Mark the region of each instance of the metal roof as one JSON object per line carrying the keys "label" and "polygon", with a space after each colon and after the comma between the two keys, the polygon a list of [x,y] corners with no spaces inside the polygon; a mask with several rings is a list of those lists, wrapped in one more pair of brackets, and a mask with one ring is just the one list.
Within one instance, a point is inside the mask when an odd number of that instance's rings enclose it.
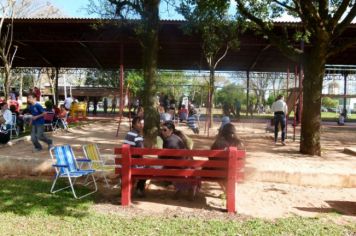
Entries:
{"label": "metal roof", "polygon": [[[125,67],[137,69],[142,68],[142,56],[141,47],[134,33],[132,25],[135,21],[131,21],[131,24],[113,25],[119,20],[104,20],[107,24],[99,24],[100,19],[86,18],[20,18],[14,20],[14,43],[19,47],[13,66],[20,67],[101,68],[105,69],[118,68],[121,62]],[[207,66],[201,50],[201,40],[199,35],[190,36],[183,33],[181,27],[184,21],[176,20],[161,21],[159,36],[158,69],[185,70],[206,70]],[[286,71],[289,65],[292,69],[295,64],[283,55],[277,48],[270,46],[268,41],[262,35],[256,35],[253,31],[249,31],[240,36],[240,46],[239,50],[229,52],[219,65],[217,70],[238,71],[250,70],[261,71]],[[329,60],[327,64],[356,64],[356,47],[352,47],[346,51]],[[355,37],[356,32],[355,25],[351,25],[345,33],[343,37]],[[287,26],[292,30],[299,25],[295,22],[289,23],[280,22],[277,26]]]}

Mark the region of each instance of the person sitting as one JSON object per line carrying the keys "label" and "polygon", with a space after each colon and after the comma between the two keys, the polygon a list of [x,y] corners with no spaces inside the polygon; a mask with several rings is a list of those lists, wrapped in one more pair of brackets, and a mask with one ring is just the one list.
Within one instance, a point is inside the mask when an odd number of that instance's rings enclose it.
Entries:
{"label": "person sitting", "polygon": [[188,113],[188,109],[186,108],[184,104],[182,104],[181,108],[178,113],[179,113],[179,118],[180,122],[187,121]]}
{"label": "person sitting", "polygon": [[3,124],[5,127],[5,129],[10,129],[13,122],[12,115],[11,111],[8,108],[8,104],[5,102],[4,102],[0,104],[1,114],[3,117],[5,121]]}
{"label": "person sitting", "polygon": [[341,113],[340,113],[337,124],[341,126],[345,125],[345,120],[346,114],[347,113],[343,112]]}
{"label": "person sitting", "polygon": [[219,132],[220,132],[225,125],[229,123],[231,123],[230,118],[229,116],[225,114],[222,118],[221,123],[221,127],[220,125]]}
{"label": "person sitting", "polygon": [[[126,136],[123,143],[128,144],[133,147],[142,148],[144,147],[144,140],[142,134],[143,134],[144,120],[140,117],[137,116],[133,118],[132,123],[132,130],[129,131]],[[138,180],[136,186],[136,192],[135,192],[138,197],[145,197],[145,186],[146,180]],[[135,158],[141,158],[141,156],[132,156]]]}
{"label": "person sitting", "polygon": [[16,124],[18,128],[19,126],[19,132],[23,132],[24,130],[24,123],[23,116],[21,116],[19,112],[17,110],[15,105],[11,105],[10,108],[11,113],[16,115]]}
{"label": "person sitting", "polygon": [[62,129],[66,129],[66,121],[68,114],[68,113],[67,109],[66,109],[64,104],[61,104],[59,110],[59,112],[57,116],[57,120],[56,122],[57,126]]}
{"label": "person sitting", "polygon": [[160,109],[160,122],[163,123],[167,121],[171,121],[172,120],[172,116],[168,111],[168,109],[161,106]]}
{"label": "person sitting", "polygon": [[8,104],[5,102],[4,102],[0,104],[0,127],[1,125],[0,132],[0,143],[2,144],[6,144],[10,139],[10,132],[8,131],[11,127],[12,123],[12,114],[10,110],[8,108]]}
{"label": "person sitting", "polygon": [[[211,150],[224,150],[230,147],[235,147],[241,150],[244,146],[242,141],[237,136],[235,127],[232,123],[228,123],[223,126],[221,130],[216,137],[214,142],[211,147]],[[219,182],[220,185],[225,192],[226,184],[223,182]],[[218,160],[215,158],[209,158],[209,160]],[[213,168],[206,168],[211,170]]]}
{"label": "person sitting", "polygon": [[[189,149],[193,148],[193,141],[181,131],[175,129],[175,125],[172,121],[168,121],[163,123],[161,130],[161,135],[163,139],[163,148],[168,149]],[[193,200],[195,196],[199,182],[194,182],[174,183],[176,189],[175,198],[179,198],[183,191],[188,191],[188,200]],[[158,158],[165,159],[187,159],[186,157],[166,156],[161,156]],[[177,167],[171,167],[175,169],[179,167]]]}

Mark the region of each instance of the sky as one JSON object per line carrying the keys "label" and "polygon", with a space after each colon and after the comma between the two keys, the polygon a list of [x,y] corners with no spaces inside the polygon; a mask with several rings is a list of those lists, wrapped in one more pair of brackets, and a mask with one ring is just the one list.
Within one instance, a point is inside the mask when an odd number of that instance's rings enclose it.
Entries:
{"label": "sky", "polygon": [[93,17],[89,15],[85,9],[89,1],[87,0],[51,0],[52,4],[60,9],[65,15],[65,16],[72,17],[84,18]]}
{"label": "sky", "polygon": [[[50,0],[54,6],[58,7],[63,13],[65,16],[70,17],[84,18],[95,17],[94,15],[88,15],[87,10],[85,9],[87,5],[89,2],[88,0]],[[183,20],[183,17],[179,15],[172,9],[167,10],[167,6],[163,3],[160,9],[161,17],[163,19],[168,19]],[[235,0],[231,0],[232,4],[231,8],[229,12],[231,12],[235,10],[236,4]]]}

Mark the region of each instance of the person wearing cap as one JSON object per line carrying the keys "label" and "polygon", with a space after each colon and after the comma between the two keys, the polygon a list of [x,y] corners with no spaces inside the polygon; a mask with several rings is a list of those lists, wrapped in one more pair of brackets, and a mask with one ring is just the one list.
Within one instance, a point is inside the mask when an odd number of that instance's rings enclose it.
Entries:
{"label": "person wearing cap", "polygon": [[285,137],[286,117],[287,112],[288,114],[288,109],[287,105],[284,101],[284,97],[283,95],[279,95],[276,100],[272,105],[271,109],[274,113],[274,123],[275,127],[274,138],[275,145],[277,143],[278,135],[278,127],[280,123],[281,129],[281,141],[282,145],[286,145],[285,141]]}

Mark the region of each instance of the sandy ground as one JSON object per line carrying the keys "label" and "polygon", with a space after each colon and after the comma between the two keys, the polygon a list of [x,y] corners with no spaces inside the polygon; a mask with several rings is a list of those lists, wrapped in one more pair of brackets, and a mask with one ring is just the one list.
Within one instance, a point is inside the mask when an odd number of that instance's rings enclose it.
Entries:
{"label": "sandy ground", "polygon": [[[271,133],[266,133],[264,123],[235,123],[239,136],[243,139],[247,152],[247,167],[251,172],[261,169],[275,170],[282,169],[305,171],[325,172],[330,174],[343,172],[356,174],[356,157],[343,152],[345,147],[356,147],[356,126],[340,127],[328,125],[322,128],[322,157],[314,157],[302,155],[298,152],[299,141],[292,142],[291,126],[289,130],[289,138],[286,146],[273,144],[273,138]],[[237,210],[242,215],[272,219],[294,215],[311,216],[338,211],[342,220],[356,222],[356,188],[316,187],[254,181],[249,180],[237,185]],[[177,214],[181,213],[196,214],[224,215],[223,210],[225,206],[221,190],[216,183],[204,183],[202,188],[195,201],[191,202],[184,199],[172,200],[173,193],[172,189],[163,188],[154,183],[150,183],[146,198],[133,198],[134,205],[130,208],[124,209],[119,206],[119,191],[115,186],[116,179],[111,179],[112,189],[107,189],[102,186],[99,191],[95,208],[99,211],[115,212],[123,215],[138,214],[142,215],[161,214]],[[117,121],[108,120],[98,120],[74,129],[69,132],[57,132],[50,134],[56,145],[70,143],[78,156],[82,155],[81,145],[88,143],[97,143],[101,149],[102,153],[113,154],[113,147],[121,145],[122,140],[128,129],[128,122],[122,122],[117,138],[115,134],[118,126]],[[49,158],[48,152],[32,153],[32,144],[28,141],[15,143],[11,146],[4,146],[0,148],[0,156],[13,156]],[[178,127],[193,138],[196,149],[208,149],[213,141],[213,137],[216,132],[216,128],[210,131],[210,138],[206,137],[203,126],[201,135],[195,135],[183,124]]]}

